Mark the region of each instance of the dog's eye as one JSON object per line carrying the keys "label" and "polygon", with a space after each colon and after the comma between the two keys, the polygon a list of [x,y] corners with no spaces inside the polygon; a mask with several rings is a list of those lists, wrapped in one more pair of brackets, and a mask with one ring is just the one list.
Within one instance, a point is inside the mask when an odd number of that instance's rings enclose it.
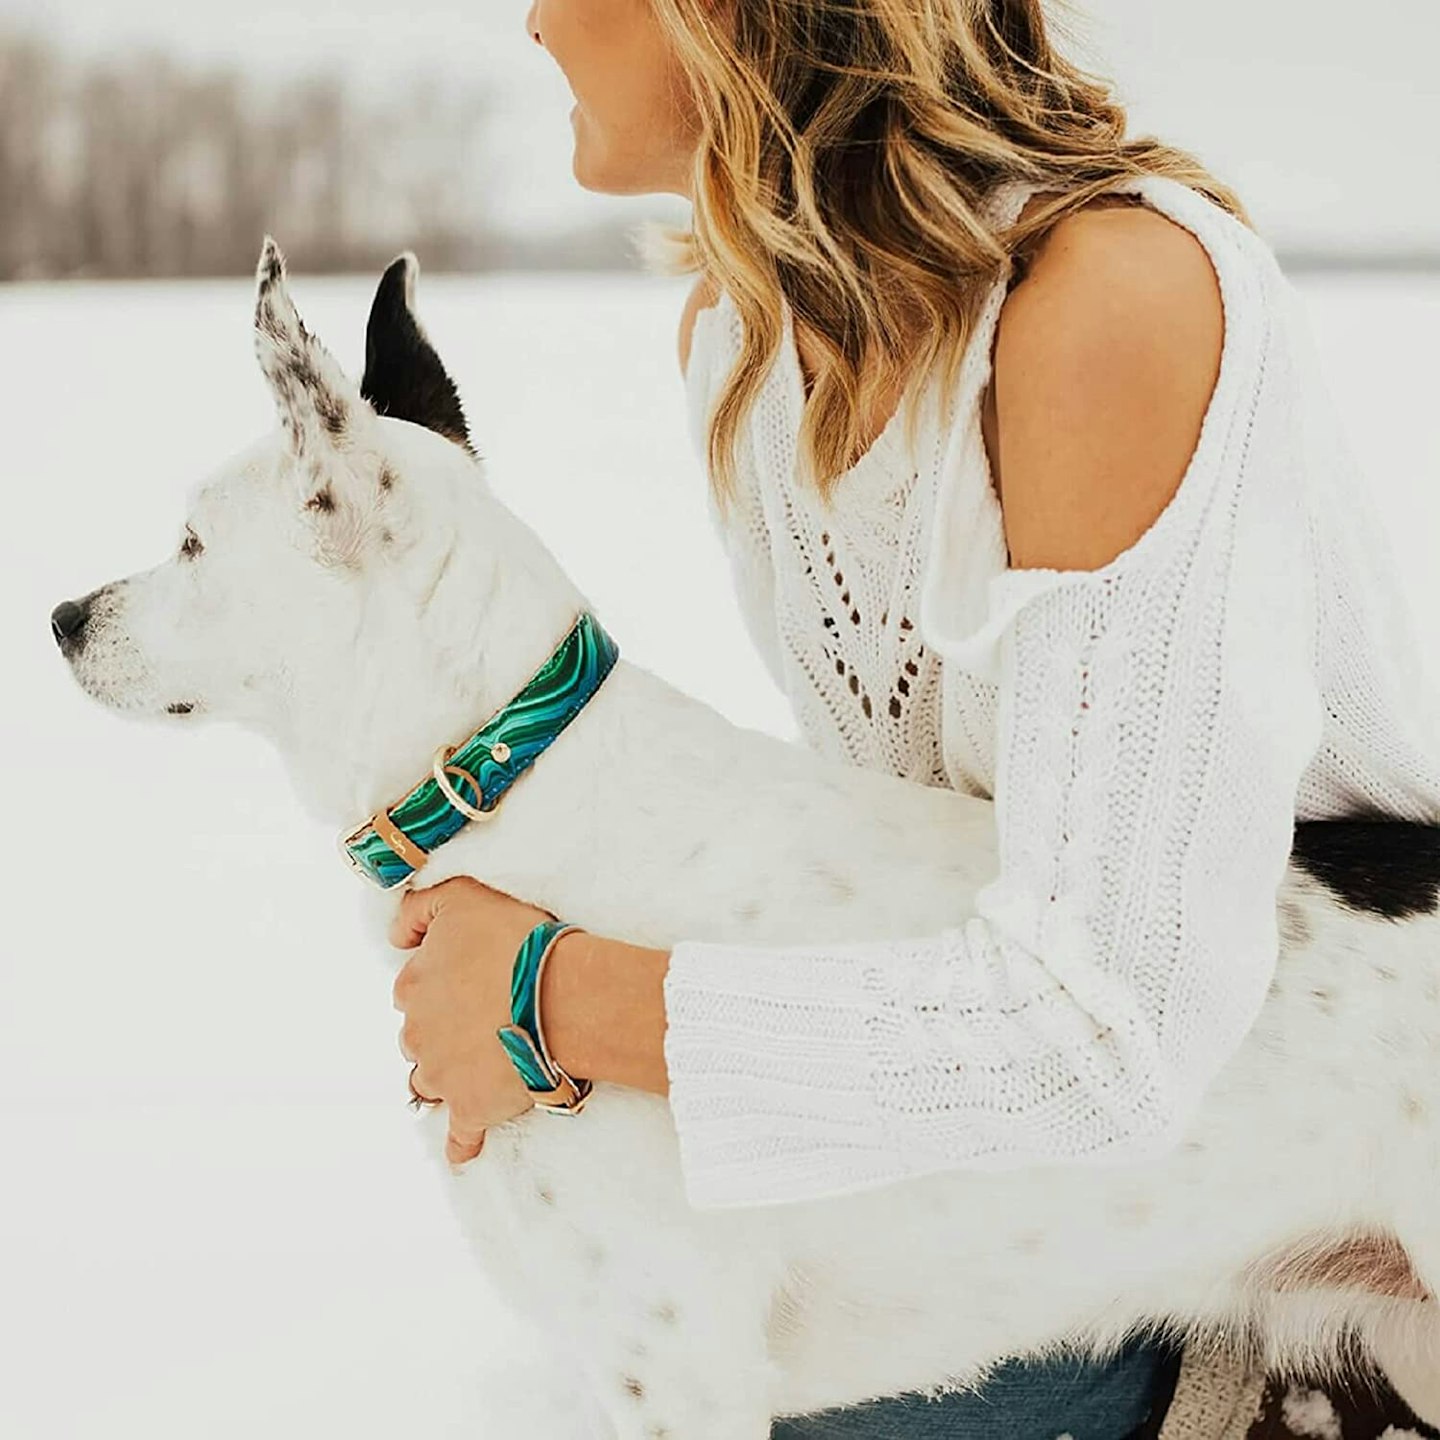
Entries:
{"label": "dog's eye", "polygon": [[187,525],[185,529],[185,534],[179,552],[184,558],[191,559],[197,558],[203,551],[203,545],[193,528]]}

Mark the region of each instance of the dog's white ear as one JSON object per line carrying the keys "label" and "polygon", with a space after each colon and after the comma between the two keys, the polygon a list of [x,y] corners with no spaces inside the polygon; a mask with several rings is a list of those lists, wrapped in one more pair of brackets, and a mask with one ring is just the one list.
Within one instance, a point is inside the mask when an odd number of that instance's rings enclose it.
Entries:
{"label": "dog's white ear", "polygon": [[354,431],[369,413],[356,387],[325,348],[305,327],[287,290],[285,258],[272,237],[266,235],[257,270],[257,291],[255,315],[255,347],[260,364],[276,400],[279,416],[295,456],[316,464],[327,450],[348,450],[355,439]]}
{"label": "dog's white ear", "polygon": [[379,282],[367,325],[366,366],[360,392],[379,414],[403,419],[439,432],[473,452],[468,427],[456,387],[423,330],[414,310],[414,293],[419,267],[415,256],[407,251],[390,264]]}

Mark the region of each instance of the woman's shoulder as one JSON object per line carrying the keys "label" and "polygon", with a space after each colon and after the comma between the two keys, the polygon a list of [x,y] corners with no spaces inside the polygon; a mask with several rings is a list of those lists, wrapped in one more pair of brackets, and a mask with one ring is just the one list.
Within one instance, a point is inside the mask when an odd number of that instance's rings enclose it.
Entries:
{"label": "woman's shoulder", "polygon": [[[1127,271],[1138,280],[1154,276],[1157,284],[1202,274],[1207,267],[1222,278],[1242,252],[1247,259],[1267,249],[1263,240],[1229,212],[1190,187],[1161,175],[1136,176],[1068,211],[1015,252],[1010,292],[1018,291],[1041,268],[1054,275],[1069,269],[1108,265],[1114,273]],[[1055,198],[1054,190],[1029,190],[1018,217],[1023,220]]]}
{"label": "woman's shoulder", "polygon": [[992,472],[1013,566],[1096,570],[1130,548],[1169,503],[1188,467],[1219,376],[1224,324],[1220,291],[1206,249],[1190,232],[1149,208],[1085,208],[1056,223],[1001,310],[994,352],[994,386],[999,418]]}

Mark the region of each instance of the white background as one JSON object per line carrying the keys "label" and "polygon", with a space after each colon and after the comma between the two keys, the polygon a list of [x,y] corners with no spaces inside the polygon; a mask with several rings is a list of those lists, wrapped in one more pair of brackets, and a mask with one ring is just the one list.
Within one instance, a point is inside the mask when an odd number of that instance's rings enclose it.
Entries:
{"label": "white background", "polygon": [[[1062,47],[1083,67],[1114,78],[1136,134],[1153,133],[1191,150],[1249,201],[1258,224],[1284,250],[1440,255],[1440,172],[1435,143],[1440,127],[1440,9],[1432,0],[1369,0],[1361,6],[1336,0],[1073,0],[1062,23],[1076,43]],[[372,84],[419,68],[475,80],[498,92],[499,206],[512,223],[548,227],[613,212],[650,213],[656,202],[608,200],[583,194],[569,180],[569,91],[554,64],[524,36],[529,0],[194,0],[0,0],[0,17],[30,19],[92,54],[144,39],[208,60],[239,60],[271,73],[335,65],[357,70]]]}

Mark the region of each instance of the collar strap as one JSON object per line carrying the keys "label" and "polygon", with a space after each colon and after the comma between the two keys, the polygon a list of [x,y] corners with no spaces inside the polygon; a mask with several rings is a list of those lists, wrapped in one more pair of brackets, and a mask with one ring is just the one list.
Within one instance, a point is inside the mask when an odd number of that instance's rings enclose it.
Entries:
{"label": "collar strap", "polygon": [[413,877],[435,849],[458,833],[471,820],[488,819],[507,790],[560,734],[596,692],[619,656],[618,646],[591,612],[582,611],[570,631],[520,691],[476,732],[458,746],[443,746],[437,751],[431,773],[394,804],[383,808],[341,839],[342,853],[354,870],[386,891]]}

